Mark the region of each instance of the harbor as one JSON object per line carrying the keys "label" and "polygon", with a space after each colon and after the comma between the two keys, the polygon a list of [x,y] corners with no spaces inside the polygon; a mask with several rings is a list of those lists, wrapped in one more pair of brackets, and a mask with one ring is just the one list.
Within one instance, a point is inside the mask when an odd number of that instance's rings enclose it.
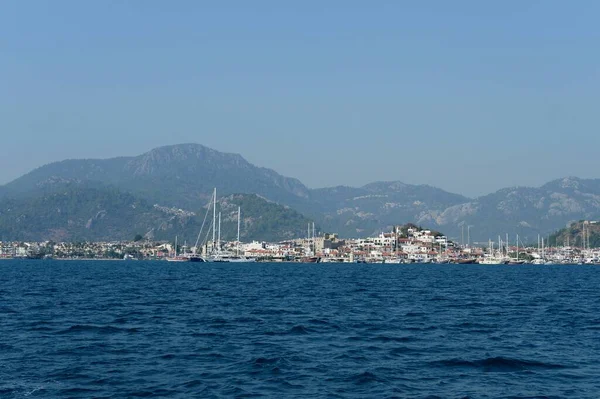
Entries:
{"label": "harbor", "polygon": [[529,264],[541,265],[550,264],[600,264],[600,249],[591,246],[584,240],[582,245],[575,246],[571,245],[549,246],[546,239],[540,237],[537,244],[523,243],[517,235],[513,241],[506,235],[484,245],[456,243],[440,233],[418,227],[411,224],[393,227],[391,231],[364,238],[340,238],[337,234],[316,232],[314,224],[308,224],[306,237],[276,242],[257,241],[241,242],[238,238],[228,241],[221,239],[217,222],[217,232],[213,241],[201,245],[191,244],[176,238],[173,242],[148,240],[101,242],[26,242],[22,241],[0,242],[0,259],[26,258],[35,259],[73,259],[102,260],[106,259],[137,260],[165,260],[188,262],[287,262],[310,263],[377,263],[400,264],[422,263],[455,264],[481,264],[485,265],[506,264],[514,265]]}

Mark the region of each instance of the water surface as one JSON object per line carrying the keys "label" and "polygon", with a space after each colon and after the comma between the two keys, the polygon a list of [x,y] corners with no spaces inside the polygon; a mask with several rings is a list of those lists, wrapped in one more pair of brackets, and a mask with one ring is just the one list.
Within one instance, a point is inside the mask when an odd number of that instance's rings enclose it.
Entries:
{"label": "water surface", "polygon": [[125,397],[292,397],[529,398],[535,397],[596,398],[600,396],[600,266],[521,266],[273,264],[176,264],[164,262],[40,261],[0,261],[0,397],[118,398]]}

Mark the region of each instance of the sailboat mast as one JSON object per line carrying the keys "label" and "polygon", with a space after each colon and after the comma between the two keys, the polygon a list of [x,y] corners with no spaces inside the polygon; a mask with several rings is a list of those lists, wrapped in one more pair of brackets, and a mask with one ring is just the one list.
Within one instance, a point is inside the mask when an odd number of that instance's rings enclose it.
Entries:
{"label": "sailboat mast", "polygon": [[240,237],[240,229],[241,211],[241,207],[238,207],[238,216],[237,235],[237,256],[239,256]]}
{"label": "sailboat mast", "polygon": [[544,250],[545,252],[544,245],[544,237],[542,237],[541,240],[541,248],[542,258],[546,259],[545,258],[545,254]]}
{"label": "sailboat mast", "polygon": [[175,257],[177,257],[177,244],[178,246],[177,240],[177,236],[176,234],[175,245]]}
{"label": "sailboat mast", "polygon": [[501,257],[502,255],[502,244],[501,239],[499,234],[498,239],[499,244],[498,251],[498,257]]}
{"label": "sailboat mast", "polygon": [[470,247],[470,229],[471,225],[468,225],[467,228],[467,247]]}
{"label": "sailboat mast", "polygon": [[213,252],[215,249],[216,240],[215,242],[216,228],[216,187],[214,188],[213,201],[213,230],[212,234],[213,248]]}
{"label": "sailboat mast", "polygon": [[309,221],[307,228],[307,245],[310,252],[311,245],[310,242],[310,223]]}
{"label": "sailboat mast", "polygon": [[315,232],[315,225],[314,221],[312,225],[313,231],[312,237],[313,249],[314,255],[316,255],[316,251]]}
{"label": "sailboat mast", "polygon": [[219,212],[218,219],[218,242],[217,247],[220,251],[221,245],[221,212]]}

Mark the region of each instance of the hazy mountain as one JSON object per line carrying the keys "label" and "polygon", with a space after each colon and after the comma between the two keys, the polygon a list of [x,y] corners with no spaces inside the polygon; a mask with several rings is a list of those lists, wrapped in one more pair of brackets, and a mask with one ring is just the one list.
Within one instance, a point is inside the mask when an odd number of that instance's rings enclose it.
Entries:
{"label": "hazy mountain", "polygon": [[274,201],[291,204],[295,204],[308,198],[309,190],[298,180],[282,176],[270,169],[257,167],[251,164],[239,155],[224,153],[196,144],[183,144],[158,148],[136,157],[124,157],[101,160],[69,160],[53,163],[40,167],[4,186],[5,196],[28,195],[42,189],[49,190],[54,186],[66,183],[77,184],[94,182],[111,185],[125,191],[136,194],[153,203],[166,204],[190,209],[203,205],[215,186],[221,195],[240,192],[255,193]]}
{"label": "hazy mountain", "polygon": [[377,182],[359,188],[339,187],[311,191],[311,199],[317,203],[322,213],[322,223],[327,228],[349,237],[362,236],[389,229],[393,224],[400,224],[420,219],[424,213],[442,211],[448,207],[468,201],[468,198],[426,185],[410,185],[399,182]]}
{"label": "hazy mountain", "polygon": [[[177,234],[182,241],[195,242],[205,217],[206,207],[193,212],[171,207],[154,205],[129,193],[125,193],[113,188],[83,188],[77,185],[72,185],[56,191],[18,199],[0,199],[0,240],[110,241],[115,240],[132,240],[137,233],[153,239],[173,239]],[[243,207],[241,235],[244,240],[276,240],[295,237],[304,233],[308,220],[295,211],[277,204],[269,202],[253,194],[238,194],[219,199],[218,209],[222,214],[222,238],[230,240],[235,239],[237,232],[237,206]],[[203,232],[212,234],[209,230],[212,226],[212,212]]]}
{"label": "hazy mountain", "polygon": [[364,235],[387,229],[394,223],[400,224],[409,221],[431,228],[437,228],[445,232],[455,240],[467,239],[468,225],[472,242],[493,239],[508,233],[514,241],[518,233],[523,242],[536,242],[538,233],[546,236],[576,220],[584,219],[591,220],[600,219],[600,179],[582,179],[570,177],[552,181],[539,188],[525,187],[506,188],[473,200],[429,186],[409,185],[398,182],[370,184],[360,188],[338,187],[311,191],[311,196],[322,214],[323,227],[347,236]]}
{"label": "hazy mountain", "polygon": [[570,177],[552,181],[539,188],[523,187],[507,188],[462,204],[447,208],[443,212],[431,211],[417,221],[426,225],[433,224],[442,227],[458,238],[460,234],[460,225],[472,225],[471,232],[475,240],[495,239],[498,234],[510,233],[514,240],[517,233],[524,242],[537,242],[537,234],[547,235],[560,228],[564,227],[575,220],[600,218],[600,180],[587,180]]}
{"label": "hazy mountain", "polygon": [[[525,187],[508,188],[474,199],[425,185],[412,185],[399,182],[378,182],[359,187],[340,186],[331,188],[309,189],[296,179],[285,177],[270,169],[256,167],[239,155],[219,152],[197,144],[183,144],[158,148],[136,157],[125,157],[102,160],[68,160],[43,166],[0,188],[0,195],[29,203],[40,196],[48,196],[74,186],[87,190],[103,190],[115,188],[122,194],[129,193],[137,200],[142,200],[147,206],[176,207],[191,211],[198,210],[207,203],[215,186],[220,198],[235,193],[254,193],[265,199],[294,209],[321,225],[323,229],[348,237],[364,236],[388,229],[394,224],[413,223],[447,232],[450,237],[460,241],[462,227],[466,238],[467,226],[472,226],[470,230],[472,241],[494,239],[500,234],[520,235],[523,241],[537,241],[537,234],[547,235],[575,220],[586,219],[600,219],[600,179],[585,180],[572,177],[552,181],[539,188]],[[259,224],[266,235],[268,229],[277,230],[275,225]],[[36,206],[47,206],[39,201]]]}
{"label": "hazy mountain", "polygon": [[506,188],[475,199],[471,199],[431,187],[410,185],[399,183],[375,183],[359,188],[339,187],[328,189],[314,190],[312,194],[323,214],[322,222],[325,227],[349,236],[371,234],[375,231],[388,229],[394,223],[412,222],[431,228],[437,228],[445,232],[456,241],[467,241],[469,225],[471,242],[495,239],[508,233],[513,241],[518,233],[522,242],[536,242],[538,233],[546,236],[576,220],[584,219],[591,220],[600,219],[600,179],[581,179],[570,177],[552,181],[539,188],[525,187]]}

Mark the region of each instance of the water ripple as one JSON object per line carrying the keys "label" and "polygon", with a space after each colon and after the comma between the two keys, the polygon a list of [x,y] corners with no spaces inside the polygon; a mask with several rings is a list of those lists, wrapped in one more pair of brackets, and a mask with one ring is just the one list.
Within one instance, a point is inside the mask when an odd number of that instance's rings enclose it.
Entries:
{"label": "water ripple", "polygon": [[501,267],[434,265],[331,265],[265,264],[208,265],[149,262],[1,261],[0,274],[0,398],[169,397],[299,397],[361,398],[365,397],[456,398],[597,398],[600,391],[600,345],[597,333],[600,329],[600,268],[583,266]]}

